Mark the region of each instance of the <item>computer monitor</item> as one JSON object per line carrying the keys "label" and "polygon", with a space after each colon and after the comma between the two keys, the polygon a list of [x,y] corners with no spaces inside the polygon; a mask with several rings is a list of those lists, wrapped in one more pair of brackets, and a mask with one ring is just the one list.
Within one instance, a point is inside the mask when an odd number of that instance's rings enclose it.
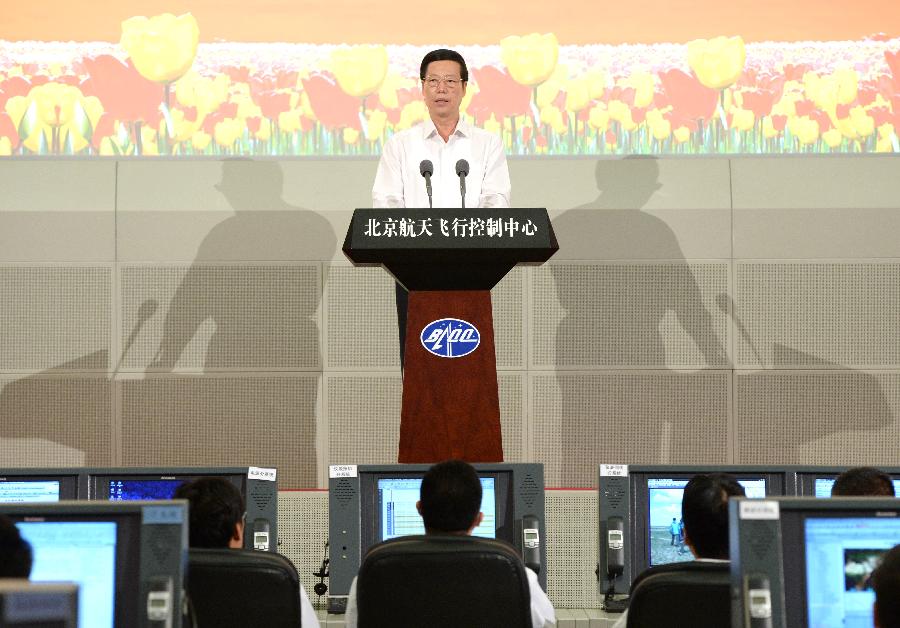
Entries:
{"label": "computer monitor", "polygon": [[51,584],[30,582],[26,580],[0,580],[0,628],[77,628],[78,616],[78,586],[70,583],[57,583]]}
{"label": "computer monitor", "polygon": [[252,467],[201,467],[139,468],[118,468],[87,469],[89,499],[104,501],[151,500],[170,499],[181,484],[203,477],[221,477],[232,483],[242,493],[247,513],[245,543],[245,549],[277,551],[277,473],[275,469]]}
{"label": "computer monitor", "polygon": [[74,581],[79,587],[79,628],[115,628],[179,626],[182,593],[188,543],[188,505],[185,500],[163,502],[78,502],[7,504],[0,505],[0,512],[14,521],[23,537],[31,544],[33,553],[31,580],[35,582]]}
{"label": "computer monitor", "polygon": [[[685,541],[681,512],[683,491],[690,478],[699,473],[725,472],[733,475],[752,498],[793,493],[794,475],[789,469],[759,466],[601,465],[598,484],[599,500],[599,538],[600,592],[605,594],[611,588],[615,594],[628,594],[633,578],[650,566],[694,560],[693,556]],[[621,550],[615,550],[620,540]],[[621,567],[612,567],[620,561]]]}
{"label": "computer monitor", "polygon": [[0,503],[54,502],[64,500],[75,500],[82,496],[79,490],[79,471],[72,469],[7,469],[0,471]]}
{"label": "computer monitor", "polygon": [[[330,580],[328,605],[331,612],[343,612],[351,584],[367,551],[376,543],[409,534],[424,534],[424,527],[414,505],[418,500],[422,480],[430,465],[341,465],[331,468],[329,483]],[[473,531],[474,535],[504,540],[518,548],[527,564],[537,569],[542,586],[546,587],[546,573],[540,566],[546,564],[543,465],[509,463],[505,464],[474,464],[482,485],[482,523]]]}
{"label": "computer monitor", "polygon": [[[831,497],[831,490],[838,475],[851,467],[797,467],[797,493],[802,496]],[[895,495],[900,497],[900,468],[894,467],[877,467],[892,477]]]}
{"label": "computer monitor", "polygon": [[733,589],[737,591],[735,613],[748,624],[751,617],[761,620],[770,613],[772,628],[852,628],[873,626],[872,607],[874,600],[870,577],[882,554],[900,542],[900,502],[890,498],[836,498],[824,500],[813,497],[771,498],[748,505],[746,500],[735,500],[730,505],[732,579]]}

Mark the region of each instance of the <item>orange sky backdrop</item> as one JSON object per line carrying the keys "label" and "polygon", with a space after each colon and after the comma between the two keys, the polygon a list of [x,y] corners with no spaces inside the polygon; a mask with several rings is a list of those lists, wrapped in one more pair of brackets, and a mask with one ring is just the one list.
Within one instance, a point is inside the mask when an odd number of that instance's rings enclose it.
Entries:
{"label": "orange sky backdrop", "polygon": [[685,42],[695,38],[739,34],[747,41],[847,40],[885,31],[891,38],[900,35],[900,0],[633,0],[458,0],[440,5],[410,0],[379,2],[372,0],[171,0],[119,0],[114,3],[92,1],[48,0],[35,3],[5,4],[0,23],[0,40],[119,41],[121,20],[137,15],[192,12],[199,21],[201,41],[421,44],[495,44],[505,35],[538,32],[555,32],[561,44]]}

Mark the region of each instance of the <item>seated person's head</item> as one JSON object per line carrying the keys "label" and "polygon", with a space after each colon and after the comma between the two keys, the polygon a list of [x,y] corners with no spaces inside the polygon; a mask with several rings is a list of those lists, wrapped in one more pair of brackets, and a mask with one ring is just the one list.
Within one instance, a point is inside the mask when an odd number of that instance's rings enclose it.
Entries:
{"label": "seated person's head", "polygon": [[191,547],[202,548],[242,548],[243,544],[245,508],[241,494],[236,487],[224,478],[209,477],[200,479],[181,485],[174,494],[175,499],[185,499],[189,501],[189,539]]}
{"label": "seated person's head", "polygon": [[723,473],[697,474],[686,485],[683,496],[682,507],[685,540],[696,558],[729,559],[729,530],[728,499],[732,496],[745,496],[744,488],[732,476]]}
{"label": "seated person's head", "polygon": [[482,521],[483,515],[480,511],[482,496],[481,482],[474,468],[468,463],[457,460],[450,460],[433,465],[423,478],[417,509],[423,519],[427,534],[469,534]]}
{"label": "seated person's head", "polygon": [[875,594],[874,615],[874,625],[878,628],[900,628],[900,575],[900,544],[889,551],[883,556],[879,565],[872,574],[872,582]]}
{"label": "seated person's head", "polygon": [[16,524],[6,516],[0,515],[0,578],[16,578],[25,579],[29,577],[32,565],[32,552],[30,544],[22,538]]}
{"label": "seated person's head", "polygon": [[836,480],[832,488],[832,496],[886,496],[895,497],[895,492],[891,477],[878,469],[870,467],[855,467],[841,473]]}

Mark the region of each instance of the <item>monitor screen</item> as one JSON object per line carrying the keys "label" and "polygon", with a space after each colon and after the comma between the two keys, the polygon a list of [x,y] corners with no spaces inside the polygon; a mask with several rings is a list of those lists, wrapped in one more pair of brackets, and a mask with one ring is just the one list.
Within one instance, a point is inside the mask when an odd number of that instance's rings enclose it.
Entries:
{"label": "monitor screen", "polygon": [[79,628],[114,628],[115,615],[118,525],[115,521],[21,521],[16,524],[22,536],[31,544],[33,551],[32,581],[39,582],[71,581],[79,584]]}
{"label": "monitor screen", "polygon": [[[836,480],[836,477],[816,477],[814,481],[814,496],[820,498],[830,498],[831,496],[833,486]],[[900,479],[894,478],[892,480],[895,496],[900,496]]]}
{"label": "monitor screen", "polygon": [[[378,540],[387,540],[401,536],[423,534],[425,533],[423,522],[414,505],[419,500],[422,477],[417,478],[379,478],[377,482],[379,522],[380,534]],[[481,477],[482,493],[481,511],[483,515],[482,523],[473,530],[472,535],[489,538],[496,538],[497,530],[495,477]]]}
{"label": "monitor screen", "polygon": [[[882,555],[900,541],[900,519],[893,517],[839,517],[817,518],[809,517],[804,520],[803,531],[804,536],[807,626],[824,628],[871,627],[873,623],[872,610],[874,598],[871,581],[871,575]],[[786,548],[785,560],[789,559]]]}
{"label": "monitor screen", "polygon": [[173,498],[175,491],[187,480],[183,479],[111,479],[108,486],[107,497],[109,501],[169,500]]}
{"label": "monitor screen", "polygon": [[55,502],[60,500],[60,480],[8,480],[0,482],[0,502],[11,503],[44,502]]}
{"label": "monitor screen", "polygon": [[[685,478],[658,478],[652,477],[647,479],[649,524],[648,529],[649,565],[656,565],[694,560],[693,555],[685,543],[682,515],[682,500],[685,487],[689,480]],[[745,488],[746,496],[752,498],[762,498],[766,496],[766,480],[762,478],[749,478],[737,480]]]}

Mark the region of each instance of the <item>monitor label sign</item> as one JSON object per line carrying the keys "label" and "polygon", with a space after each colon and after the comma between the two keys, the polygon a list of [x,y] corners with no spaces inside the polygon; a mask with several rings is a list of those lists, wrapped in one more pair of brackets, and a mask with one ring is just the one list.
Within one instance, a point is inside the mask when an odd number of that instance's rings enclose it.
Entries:
{"label": "monitor label sign", "polygon": [[357,478],[357,465],[329,465],[329,479],[342,478]]}
{"label": "monitor label sign", "polygon": [[628,477],[628,465],[620,465],[600,464],[600,477]]}
{"label": "monitor label sign", "polygon": [[767,500],[757,500],[751,501],[741,501],[739,505],[739,518],[743,520],[778,520],[780,516],[779,502]]}
{"label": "monitor label sign", "polygon": [[480,334],[477,328],[469,322],[454,318],[443,318],[432,322],[425,326],[421,332],[420,339],[423,346],[429,353],[442,358],[456,358],[465,356],[476,350],[480,343]]}
{"label": "monitor label sign", "polygon": [[248,480],[258,480],[275,482],[277,477],[277,469],[271,468],[249,467],[248,474]]}

